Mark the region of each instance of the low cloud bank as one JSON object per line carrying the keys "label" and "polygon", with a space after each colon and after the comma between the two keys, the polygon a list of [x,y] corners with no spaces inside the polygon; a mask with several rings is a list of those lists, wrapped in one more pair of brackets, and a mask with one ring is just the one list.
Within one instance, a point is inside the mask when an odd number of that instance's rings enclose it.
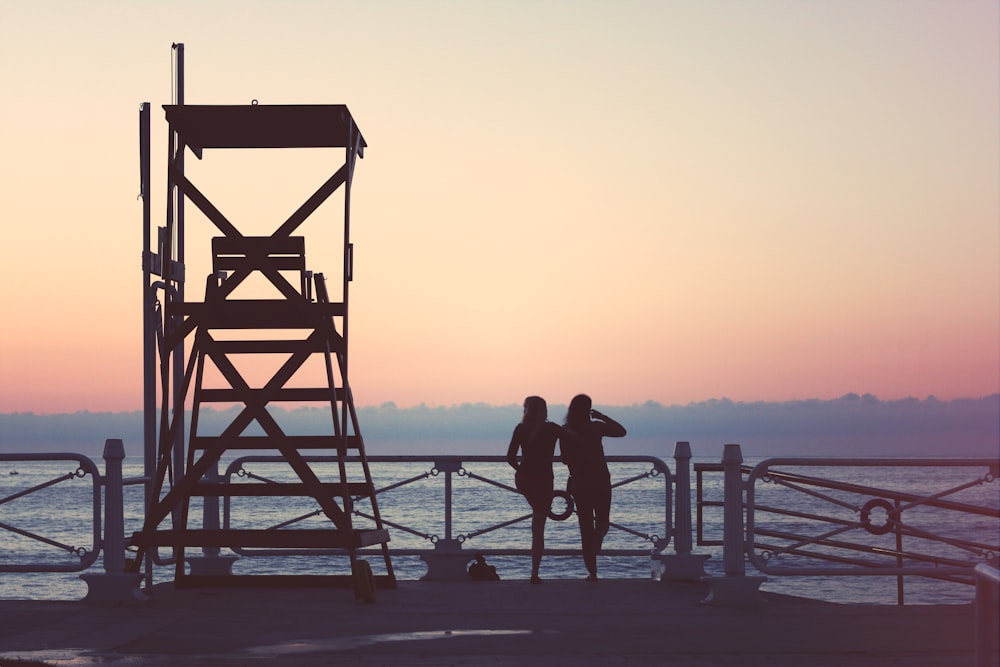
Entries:
{"label": "low cloud bank", "polygon": [[[665,406],[655,402],[623,406],[595,406],[627,426],[630,435],[620,441],[606,440],[607,452],[671,457],[675,441],[689,441],[697,458],[718,458],[725,443],[740,443],[746,456],[790,455],[859,457],[872,456],[974,456],[997,457],[1000,453],[1000,394],[981,398],[941,401],[934,398],[882,401],[871,395],[849,394],[837,399],[746,403],[720,399],[679,406]],[[452,453],[473,454],[504,454],[513,426],[522,414],[518,405],[461,404],[456,406],[399,408],[391,403],[357,410],[369,455]],[[46,415],[30,413],[0,414],[0,453],[69,451],[99,457],[105,438],[123,438],[129,456],[142,456],[142,415],[139,411],[120,413],[78,413]],[[289,434],[322,432],[329,424],[328,412],[318,409],[293,409],[280,414],[279,421]],[[235,414],[235,408],[221,412],[202,411],[201,422],[208,429],[225,427]],[[565,414],[564,404],[550,406],[550,419],[560,422]]]}

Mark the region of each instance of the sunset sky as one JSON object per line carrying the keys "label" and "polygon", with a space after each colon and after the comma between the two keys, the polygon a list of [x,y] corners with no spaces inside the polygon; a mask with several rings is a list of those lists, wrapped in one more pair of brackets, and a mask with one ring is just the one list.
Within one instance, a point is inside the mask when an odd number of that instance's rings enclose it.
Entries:
{"label": "sunset sky", "polygon": [[[137,125],[140,102],[153,104],[153,216],[164,225],[167,130],[161,105],[171,103],[171,42],[185,43],[188,104],[347,104],[369,145],[356,173],[352,202],[351,383],[359,405],[511,404],[537,393],[561,405],[582,390],[604,406],[656,401],[670,405],[706,400],[777,401],[870,393],[882,399],[982,397],[1000,391],[1000,22],[994,0],[469,1],[281,2],[4,0],[0,7],[0,127],[3,155],[0,165],[0,412],[125,411],[141,408],[141,213]],[[290,151],[189,159],[207,194],[228,216],[270,232],[340,165],[330,155]],[[340,229],[303,228],[315,258]],[[204,284],[197,248],[188,267],[191,290]],[[315,266],[316,270],[339,276],[340,265]]]}

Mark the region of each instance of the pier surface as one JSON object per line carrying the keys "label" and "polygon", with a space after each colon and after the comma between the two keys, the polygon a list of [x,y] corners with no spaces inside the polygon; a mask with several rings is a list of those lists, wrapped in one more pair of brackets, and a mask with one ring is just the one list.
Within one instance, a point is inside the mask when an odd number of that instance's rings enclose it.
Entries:
{"label": "pier surface", "polygon": [[400,581],[398,589],[378,591],[376,603],[357,601],[350,590],[302,588],[176,589],[169,583],[157,585],[148,599],[134,604],[96,605],[73,601],[0,601],[0,657],[40,660],[52,665],[169,666],[281,665],[286,666],[369,665],[534,665],[599,666],[671,665],[735,667],[807,665],[811,667],[961,666],[973,664],[973,606],[910,606],[840,605],[768,593],[763,607],[720,607],[700,603],[709,590],[705,584],[612,579],[599,581],[551,580],[535,586],[521,580],[450,582]]}

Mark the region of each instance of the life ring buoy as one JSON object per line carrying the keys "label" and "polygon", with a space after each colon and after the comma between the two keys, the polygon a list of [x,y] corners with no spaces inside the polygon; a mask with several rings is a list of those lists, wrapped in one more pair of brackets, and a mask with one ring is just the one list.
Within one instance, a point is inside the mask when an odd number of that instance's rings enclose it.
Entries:
{"label": "life ring buoy", "polygon": [[558,498],[562,498],[565,503],[565,508],[563,512],[554,512],[550,506],[548,516],[555,521],[564,521],[572,515],[574,508],[574,504],[572,496],[566,491],[560,490],[556,490],[553,494],[553,499]]}
{"label": "life ring buoy", "polygon": [[[870,533],[874,535],[882,535],[887,533],[893,529],[899,519],[899,511],[888,501],[881,498],[874,498],[865,503],[861,510],[860,521],[862,526]],[[877,508],[881,508],[886,514],[886,519],[884,524],[880,525],[874,525],[871,520],[871,512]]]}

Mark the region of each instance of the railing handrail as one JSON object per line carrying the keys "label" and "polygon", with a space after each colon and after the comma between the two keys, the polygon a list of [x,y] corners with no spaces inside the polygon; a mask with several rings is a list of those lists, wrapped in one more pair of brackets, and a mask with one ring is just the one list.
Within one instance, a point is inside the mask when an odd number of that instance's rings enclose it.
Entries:
{"label": "railing handrail", "polygon": [[[437,460],[454,460],[474,462],[501,463],[506,463],[508,458],[504,455],[471,455],[439,453],[412,455],[367,455],[364,459],[370,463],[399,462],[412,463]],[[649,455],[606,455],[605,460],[609,462],[647,462],[662,466],[662,472],[670,471],[669,467],[661,458]],[[245,455],[233,459],[226,468],[231,468],[235,463],[246,460],[277,462],[282,462],[287,459],[279,455]],[[306,461],[317,462],[337,462],[342,459],[334,455],[313,455],[303,457]],[[361,456],[348,456],[343,459],[348,462],[361,462]],[[564,463],[563,456],[554,456],[553,461],[557,463]]]}
{"label": "railing handrail", "polygon": [[[47,453],[0,453],[0,461],[19,462],[50,462],[54,463],[70,461],[77,463],[77,471],[67,474],[78,478],[91,475],[92,521],[91,549],[80,547],[74,549],[38,535],[30,534],[5,524],[0,524],[0,529],[17,533],[65,551],[76,554],[80,561],[76,563],[54,563],[38,562],[15,564],[0,564],[0,572],[18,573],[37,572],[79,572],[89,569],[97,560],[102,548],[101,490],[103,479],[97,466],[90,458],[81,454],[65,452],[49,452]],[[7,500],[22,497],[57,482],[53,481],[40,487],[27,490],[0,500],[0,504]]]}
{"label": "railing handrail", "polygon": [[[958,566],[945,559],[933,567],[921,566],[865,566],[852,568],[842,567],[788,567],[774,566],[755,552],[756,521],[755,481],[767,477],[773,467],[986,467],[989,471],[983,481],[990,482],[995,480],[999,463],[995,458],[809,458],[776,457],[763,460],[754,465],[744,483],[746,490],[746,542],[745,547],[747,558],[758,571],[768,575],[855,576],[901,576],[906,575],[935,577],[968,576],[974,567],[974,563]],[[874,492],[883,497],[897,497],[901,499],[919,499],[919,495],[823,480],[828,488],[856,492],[860,489]],[[929,500],[928,505],[963,511],[968,509],[959,504]],[[977,511],[978,514],[1000,518],[1000,512],[991,510]]]}
{"label": "railing handrail", "polygon": [[[984,467],[988,472],[965,486],[995,481],[1000,461],[987,458],[836,458],[771,457],[752,466],[740,465],[743,478],[741,486],[747,496],[744,505],[747,514],[745,552],[751,564],[763,574],[810,576],[903,576],[927,576],[941,579],[958,576],[963,583],[974,583],[984,579],[994,587],[998,586],[994,555],[987,555],[987,563],[956,564],[954,559],[923,559],[937,564],[931,567],[919,564],[901,567],[870,565],[848,559],[841,561],[849,565],[864,565],[853,569],[842,567],[780,567],[772,565],[755,553],[754,533],[768,534],[755,526],[756,499],[754,489],[755,482],[769,475],[780,477],[787,482],[807,482],[831,489],[867,493],[947,509],[965,510],[966,503],[940,499],[952,491],[928,496],[825,479],[776,469],[782,467],[964,467]],[[109,482],[91,459],[81,454],[62,452],[32,453],[0,453],[0,461],[52,462],[71,461],[77,464],[76,476],[93,475],[95,500],[94,517],[95,548],[90,552],[80,551],[81,564],[67,565],[44,564],[0,565],[1,572],[71,572],[88,569],[107,545],[101,536],[101,489]],[[432,474],[463,475],[465,463],[506,464],[506,455],[425,454],[421,455],[387,455],[366,457],[370,463],[433,463]],[[672,489],[679,483],[669,467],[660,457],[642,455],[608,455],[608,463],[649,463],[653,469],[646,476],[665,475],[666,531],[661,548],[670,542],[677,527],[671,520]],[[450,540],[456,544],[446,545],[457,555],[472,553],[488,555],[530,555],[530,548],[497,549],[486,547],[461,551],[461,540]],[[247,462],[284,462],[283,456],[248,456],[236,458],[229,465],[227,476]],[[647,549],[610,549],[608,555],[634,556],[650,554]],[[435,549],[399,548],[390,551],[399,555],[424,555]],[[580,555],[580,549],[552,548],[545,550],[546,555]],[[696,472],[724,470],[723,464],[693,463]],[[150,478],[141,476],[120,479],[121,486],[146,484]],[[472,475],[471,478],[512,490],[509,484]],[[313,456],[306,459],[317,462],[337,462],[337,456]],[[997,510],[976,506],[978,513],[990,517],[1000,516]],[[360,461],[361,457],[348,457],[347,462]],[[12,496],[18,497],[34,491],[30,489]],[[636,477],[615,483],[624,484],[640,478]],[[0,498],[0,504],[12,498]],[[647,539],[652,536],[634,533]],[[317,549],[308,553],[320,555]]]}
{"label": "railing handrail", "polygon": [[[654,535],[656,542],[652,549],[602,549],[602,556],[647,556],[667,547],[672,537],[673,477],[670,467],[660,458],[648,455],[606,455],[608,464],[623,463],[648,463],[659,474],[664,475],[665,492],[664,523],[664,536]],[[464,474],[464,463],[484,463],[507,464],[507,457],[502,455],[423,454],[419,455],[378,455],[365,457],[369,464],[390,463],[433,463],[431,475],[443,474],[449,477],[453,474]],[[463,551],[463,535],[456,539],[451,538],[450,499],[445,498],[446,537],[423,536],[431,541],[433,547],[425,549],[388,547],[390,555],[413,556],[432,554],[446,548],[458,555],[473,553],[488,555],[504,555],[515,556],[530,555],[530,549],[478,548]],[[342,549],[282,550],[260,549],[243,549],[238,547],[231,549],[237,554],[249,556],[291,555],[339,555],[347,552]],[[227,481],[249,462],[282,463],[286,460],[281,455],[255,455],[251,454],[232,459],[221,477]],[[314,455],[302,457],[309,463],[337,463],[340,457]],[[547,555],[581,555],[581,549],[560,549],[546,548],[543,553]],[[491,484],[516,492],[513,486],[490,480]],[[347,463],[361,462],[361,456],[349,456],[344,459]],[[562,456],[554,457],[554,462],[563,463]],[[228,519],[228,497],[225,510]],[[358,553],[370,553],[369,549]]]}

